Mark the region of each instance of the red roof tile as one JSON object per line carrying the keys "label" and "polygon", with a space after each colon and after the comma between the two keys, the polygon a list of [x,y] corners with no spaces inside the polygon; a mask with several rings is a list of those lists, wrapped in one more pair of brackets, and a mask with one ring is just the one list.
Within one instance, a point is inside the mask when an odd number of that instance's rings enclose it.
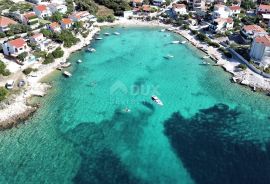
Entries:
{"label": "red roof tile", "polygon": [[46,9],[48,8],[44,5],[39,5],[35,7],[35,8],[41,12],[48,10]]}
{"label": "red roof tile", "polygon": [[9,44],[17,48],[23,47],[26,43],[24,40],[25,39],[19,38],[18,39],[12,40],[8,42]]}
{"label": "red roof tile", "polygon": [[9,18],[1,16],[0,19],[0,25],[1,27],[5,27],[11,24],[16,24],[18,23],[13,20]]}
{"label": "red roof tile", "polygon": [[63,18],[61,22],[65,24],[71,24],[72,22],[72,20],[67,18]]}
{"label": "red roof tile", "polygon": [[54,22],[50,24],[50,26],[53,30],[54,29],[58,27],[60,27],[60,26],[57,22]]}
{"label": "red roof tile", "polygon": [[270,5],[266,5],[260,4],[259,9],[261,9],[265,10],[270,11]]}
{"label": "red roof tile", "polygon": [[27,14],[26,12],[23,16],[27,19],[28,19],[37,15],[33,12],[28,12]]}
{"label": "red roof tile", "polygon": [[173,7],[177,9],[186,8],[186,5],[184,4],[173,4]]}
{"label": "red roof tile", "polygon": [[150,5],[143,5],[142,8],[143,11],[149,12],[151,9]]}
{"label": "red roof tile", "polygon": [[261,32],[266,32],[264,29],[257,25],[247,25],[242,28],[246,31]]}
{"label": "red roof tile", "polygon": [[240,10],[241,10],[240,6],[230,6],[229,8],[233,11]]}
{"label": "red roof tile", "polygon": [[267,35],[265,36],[256,37],[255,40],[257,43],[260,43],[268,47],[270,47],[270,36]]}

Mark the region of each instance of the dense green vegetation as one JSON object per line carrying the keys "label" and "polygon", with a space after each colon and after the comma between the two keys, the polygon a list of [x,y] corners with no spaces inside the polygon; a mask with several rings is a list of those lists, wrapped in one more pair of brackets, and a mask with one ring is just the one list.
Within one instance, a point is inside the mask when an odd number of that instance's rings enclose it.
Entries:
{"label": "dense green vegetation", "polygon": [[73,1],[75,2],[77,6],[76,9],[79,10],[86,10],[93,14],[96,14],[97,10],[98,12],[98,7],[93,0],[77,0]]}
{"label": "dense green vegetation", "polygon": [[115,18],[114,16],[110,15],[109,15],[105,17],[104,16],[100,16],[97,18],[97,22],[106,22],[104,21],[110,22],[114,22]]}
{"label": "dense green vegetation", "polygon": [[6,70],[6,66],[1,60],[0,63],[0,75],[6,76],[10,75],[10,71],[7,69]]}
{"label": "dense green vegetation", "polygon": [[48,64],[54,62],[54,55],[53,57],[52,53],[48,53],[45,57],[45,61],[44,59],[43,64]]}
{"label": "dense green vegetation", "polygon": [[19,61],[24,61],[28,54],[27,52],[24,52],[20,54],[17,56],[17,59],[21,60]]}
{"label": "dense green vegetation", "polygon": [[243,69],[241,70],[246,70],[247,68],[248,67],[244,64],[240,64],[236,67]]}
{"label": "dense green vegetation", "polygon": [[59,58],[63,57],[64,53],[64,51],[60,48],[62,47],[59,47],[53,51],[52,54],[54,57],[55,58]]}
{"label": "dense green vegetation", "polygon": [[113,10],[115,15],[120,16],[118,15],[123,15],[123,11],[130,9],[129,3],[127,1],[123,0],[95,0],[96,3],[103,5]]}
{"label": "dense green vegetation", "polygon": [[3,87],[0,87],[0,101],[4,100],[8,94],[8,90]]}
{"label": "dense green vegetation", "polygon": [[54,12],[56,13],[53,13],[51,17],[52,21],[59,22],[63,19],[63,15],[59,12]]}
{"label": "dense green vegetation", "polygon": [[7,31],[6,35],[9,36],[13,36],[15,34],[25,33],[29,31],[30,31],[30,27],[26,25],[20,24],[12,24],[14,25],[9,25],[10,30]]}
{"label": "dense green vegetation", "polygon": [[64,47],[68,47],[68,48],[74,45],[79,41],[81,41],[73,35],[71,31],[67,30],[63,30],[61,33],[56,36],[57,37],[56,39],[64,43]]}
{"label": "dense green vegetation", "polygon": [[30,67],[25,69],[22,71],[25,75],[26,75],[30,74],[33,70],[34,72],[38,70],[36,69],[34,69]]}

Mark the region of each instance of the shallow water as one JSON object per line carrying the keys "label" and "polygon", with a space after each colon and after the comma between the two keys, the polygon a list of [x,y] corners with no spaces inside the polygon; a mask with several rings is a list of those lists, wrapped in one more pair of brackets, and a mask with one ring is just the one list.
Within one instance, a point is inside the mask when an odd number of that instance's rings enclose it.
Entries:
{"label": "shallow water", "polygon": [[[70,71],[73,75],[70,79],[64,78],[59,74],[53,77],[53,88],[45,98],[41,99],[42,106],[33,118],[16,128],[1,133],[0,138],[1,143],[0,152],[1,170],[0,183],[115,183],[119,184],[140,183],[185,183],[212,184],[225,183],[270,183],[270,160],[269,139],[270,135],[268,97],[245,88],[229,81],[230,76],[217,67],[201,65],[202,61],[201,55],[195,52],[190,46],[169,44],[171,41],[181,39],[177,34],[160,32],[155,28],[111,28],[102,31],[112,33],[116,31],[121,32],[120,36],[111,35],[100,41],[96,41],[91,45],[97,50],[94,54],[82,51],[73,54],[70,60],[74,64]],[[164,104],[163,108],[151,102],[151,95],[158,95]],[[169,60],[163,57],[169,54],[175,57]],[[75,63],[79,59],[83,60],[81,64]],[[131,112],[125,112],[125,108],[129,108]]]}

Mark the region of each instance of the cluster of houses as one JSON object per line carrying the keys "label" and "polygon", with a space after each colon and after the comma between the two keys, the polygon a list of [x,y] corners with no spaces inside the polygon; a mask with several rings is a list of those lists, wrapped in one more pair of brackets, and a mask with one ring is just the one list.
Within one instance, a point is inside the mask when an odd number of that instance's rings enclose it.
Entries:
{"label": "cluster of houses", "polygon": [[[49,51],[53,47],[54,43],[49,39],[44,36],[40,31],[42,29],[47,29],[53,31],[51,32],[59,33],[63,30],[70,29],[75,22],[96,21],[96,18],[87,11],[77,11],[65,16],[61,21],[57,22],[50,22],[48,18],[52,16],[56,11],[64,15],[65,15],[67,11],[67,7],[64,0],[51,0],[51,2],[42,3],[41,1],[37,0],[28,0],[32,3],[37,3],[33,7],[32,11],[23,13],[17,12],[11,12],[11,18],[2,16],[0,16],[0,32],[5,33],[9,30],[10,25],[19,23],[30,26],[32,30],[32,36],[23,38],[20,34],[20,38],[8,40],[1,40],[4,55],[15,58],[22,53],[27,52],[28,54],[31,50],[31,47],[29,47],[29,44],[33,44],[37,47],[34,48],[41,51]],[[40,25],[40,21],[44,19],[48,22],[44,25]]]}
{"label": "cluster of houses", "polygon": [[[217,33],[223,33],[234,29],[234,18],[238,17],[241,12],[241,0],[234,0],[231,6],[225,6],[227,0],[184,0],[180,1],[173,1],[170,6],[166,7],[168,11],[168,15],[182,15],[190,13],[194,13],[199,16],[206,15],[207,8],[214,4],[213,10],[208,15],[208,22],[207,22],[209,31],[214,34]],[[250,43],[251,45],[250,55],[253,60],[261,65],[266,66],[270,65],[270,37],[268,32],[264,29],[258,25],[246,25],[241,28],[240,37],[244,43]],[[153,1],[152,5],[146,5],[143,0],[130,0],[133,7],[133,11],[125,12],[124,16],[128,17],[134,15],[136,15],[138,11],[142,12],[147,15],[151,15],[151,7],[156,6],[160,6],[160,8],[164,8],[165,0],[159,0]],[[254,12],[254,13],[260,16],[262,21],[270,28],[270,5],[263,1],[262,0]]]}

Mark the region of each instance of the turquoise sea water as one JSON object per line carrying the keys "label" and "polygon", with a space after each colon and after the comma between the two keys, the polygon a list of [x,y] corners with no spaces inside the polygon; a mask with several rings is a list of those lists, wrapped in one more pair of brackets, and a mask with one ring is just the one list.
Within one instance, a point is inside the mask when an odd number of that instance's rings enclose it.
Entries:
{"label": "turquoise sea water", "polygon": [[[111,28],[102,30],[102,33],[118,31],[120,36],[111,35],[100,41],[94,41],[92,45],[97,51],[93,53],[82,51],[73,54],[70,60],[74,65],[69,71],[74,75],[70,78],[65,78],[59,74],[53,77],[53,88],[47,96],[41,100],[42,106],[33,117],[16,128],[1,132],[0,137],[0,183],[91,183],[95,184],[106,183],[128,184],[139,183],[189,184],[194,183],[202,184],[235,183],[270,183],[270,152],[269,97],[253,92],[246,88],[230,82],[230,75],[224,72],[218,67],[201,65],[202,61],[200,53],[186,45],[172,45],[170,41],[182,39],[177,34],[160,32],[158,28]],[[151,95],[158,95],[164,104],[163,108],[151,102]],[[175,57],[169,60],[163,57],[169,54]],[[79,59],[83,60],[81,64],[75,63]],[[131,112],[125,112],[124,108],[129,108]]]}

